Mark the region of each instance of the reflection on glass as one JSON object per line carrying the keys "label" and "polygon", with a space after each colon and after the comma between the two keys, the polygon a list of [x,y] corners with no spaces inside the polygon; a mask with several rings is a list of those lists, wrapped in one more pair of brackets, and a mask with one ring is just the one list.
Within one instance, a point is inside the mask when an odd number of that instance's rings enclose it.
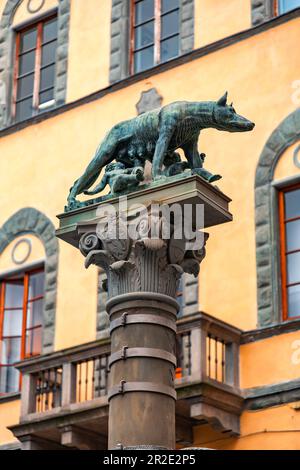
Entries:
{"label": "reflection on glass", "polygon": [[152,46],[139,52],[135,52],[135,72],[140,72],[147,69],[151,68],[154,64],[154,47]]}
{"label": "reflection on glass", "polygon": [[179,27],[179,11],[177,10],[173,12],[162,17],[161,32],[161,38],[163,39],[171,35],[178,33]]}
{"label": "reflection on glass", "polygon": [[21,344],[21,338],[19,337],[17,338],[3,338],[1,342],[1,364],[7,365],[9,364],[13,364],[20,360]]}
{"label": "reflection on glass", "polygon": [[164,62],[168,60],[177,56],[178,56],[179,52],[179,45],[178,36],[165,40],[161,42],[161,61]]}
{"label": "reflection on glass", "polygon": [[32,95],[33,93],[34,75],[33,73],[28,75],[23,78],[18,79],[17,92],[17,98],[18,100]]}
{"label": "reflection on glass", "polygon": [[295,282],[300,282],[300,252],[299,252],[288,255],[287,256],[287,264],[288,284],[297,283]]}
{"label": "reflection on glass", "polygon": [[30,72],[34,72],[35,66],[35,56],[36,50],[29,52],[21,56],[20,55],[19,64],[19,76],[26,74]]}
{"label": "reflection on glass", "polygon": [[42,323],[43,303],[43,299],[39,299],[31,302],[28,302],[27,317],[27,323],[26,328],[31,328],[35,326],[43,324]]}
{"label": "reflection on glass", "polygon": [[18,370],[13,367],[7,367],[4,366],[0,367],[0,394],[19,392],[19,374]]}
{"label": "reflection on glass", "polygon": [[42,47],[42,61],[41,63],[42,67],[55,62],[56,58],[56,50],[57,42],[55,41],[52,42],[47,44],[43,46]]}
{"label": "reflection on glass", "polygon": [[295,250],[300,249],[300,219],[292,222],[288,222],[286,225],[286,247],[287,251],[291,251]]}
{"label": "reflection on glass", "polygon": [[20,44],[20,53],[23,53],[27,51],[36,47],[37,37],[37,28],[35,27],[36,28],[27,31],[22,34],[21,33]]}
{"label": "reflection on glass", "polygon": [[41,353],[42,341],[42,329],[40,326],[39,328],[35,328],[26,332],[26,353],[25,353],[27,357],[30,356],[37,355]]}
{"label": "reflection on glass", "polygon": [[296,217],[300,217],[300,189],[295,190],[291,191],[285,193],[285,217],[286,219],[290,219]]}
{"label": "reflection on glass", "polygon": [[297,286],[292,286],[288,288],[288,311],[289,317],[295,317],[300,316],[300,285],[295,285]]}
{"label": "reflection on glass", "polygon": [[44,272],[39,272],[34,274],[30,275],[29,282],[29,289],[28,298],[29,300],[43,295],[44,291]]}
{"label": "reflection on glass", "polygon": [[51,41],[57,37],[57,18],[55,18],[51,20],[44,23],[43,28],[43,34],[42,41],[43,43]]}
{"label": "reflection on glass", "polygon": [[20,336],[22,333],[22,328],[23,310],[19,309],[17,310],[5,310],[4,312],[3,329],[2,336]]}
{"label": "reflection on glass", "polygon": [[148,23],[136,28],[135,33],[135,49],[138,49],[144,46],[148,45],[153,44],[154,40],[154,21],[152,21]]}
{"label": "reflection on glass", "polygon": [[162,13],[167,13],[165,12],[172,10],[170,9],[178,8],[179,6],[179,0],[162,0],[162,5],[161,7]]}
{"label": "reflection on glass", "polygon": [[154,0],[142,0],[135,5],[135,24],[139,24],[148,20],[154,17]]}
{"label": "reflection on glass", "polygon": [[22,308],[23,304],[23,279],[22,279],[18,281],[7,282],[5,285],[5,308],[18,308],[16,307]]}
{"label": "reflection on glass", "polygon": [[291,10],[300,6],[300,0],[279,0],[279,13],[282,14],[287,12]]}

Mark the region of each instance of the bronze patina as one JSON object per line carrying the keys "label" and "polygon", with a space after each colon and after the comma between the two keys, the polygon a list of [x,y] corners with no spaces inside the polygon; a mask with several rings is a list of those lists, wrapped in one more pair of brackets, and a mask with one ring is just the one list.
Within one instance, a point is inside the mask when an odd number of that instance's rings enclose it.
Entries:
{"label": "bronze patina", "polygon": [[[227,105],[227,92],[216,102],[212,101],[200,102],[175,102],[158,109],[144,113],[134,118],[117,124],[108,133],[98,148],[94,157],[81,177],[75,181],[69,193],[67,211],[86,205],[86,203],[77,201],[76,197],[82,193],[93,195],[103,191],[106,185],[110,185],[112,195],[123,194],[137,188],[143,179],[143,171],[146,161],[150,161],[152,165],[152,174],[153,180],[164,178],[189,171],[199,175],[209,182],[213,182],[222,177],[218,175],[214,175],[203,168],[203,164],[205,155],[198,152],[198,141],[201,130],[208,128],[214,128],[221,131],[234,132],[242,132],[251,131],[254,127],[254,123],[242,116],[237,114],[232,104]],[[94,190],[88,191],[98,178],[102,170],[113,161],[117,162],[108,168],[101,182],[96,186]],[[182,149],[187,161],[182,161],[176,149]]]}

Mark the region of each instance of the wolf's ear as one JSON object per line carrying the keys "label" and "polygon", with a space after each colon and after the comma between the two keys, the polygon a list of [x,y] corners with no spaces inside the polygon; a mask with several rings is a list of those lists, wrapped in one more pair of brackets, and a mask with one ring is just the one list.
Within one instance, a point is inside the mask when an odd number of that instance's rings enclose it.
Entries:
{"label": "wolf's ear", "polygon": [[217,102],[217,104],[220,106],[224,106],[224,108],[227,104],[227,99],[228,93],[226,90],[226,92]]}

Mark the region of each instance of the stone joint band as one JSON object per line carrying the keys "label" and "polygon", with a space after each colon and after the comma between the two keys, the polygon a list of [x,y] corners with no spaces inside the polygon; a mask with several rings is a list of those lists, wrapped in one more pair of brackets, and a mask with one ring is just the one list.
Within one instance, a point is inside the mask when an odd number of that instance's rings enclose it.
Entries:
{"label": "stone joint band", "polygon": [[171,320],[169,320],[158,315],[151,315],[135,314],[129,315],[126,311],[121,317],[117,319],[112,321],[110,325],[110,334],[117,328],[132,324],[149,324],[163,326],[170,329],[176,333],[176,323]]}
{"label": "stone joint band", "polygon": [[169,396],[175,400],[177,399],[176,391],[171,387],[164,385],[156,383],[150,382],[127,382],[123,380],[117,385],[111,388],[108,394],[108,400],[116,396],[131,392],[145,392],[156,393]]}
{"label": "stone joint band", "polygon": [[120,350],[112,354],[111,355],[109,361],[109,367],[116,362],[122,360],[126,360],[127,358],[142,357],[146,357],[152,359],[158,359],[166,361],[170,363],[175,367],[177,363],[176,356],[164,350],[155,348],[129,348],[125,346]]}

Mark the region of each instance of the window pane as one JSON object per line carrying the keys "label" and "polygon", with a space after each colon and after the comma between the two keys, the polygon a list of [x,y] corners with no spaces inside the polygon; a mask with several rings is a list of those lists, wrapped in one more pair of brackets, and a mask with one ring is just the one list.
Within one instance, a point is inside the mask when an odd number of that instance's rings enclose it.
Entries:
{"label": "window pane", "polygon": [[288,315],[289,317],[293,317],[300,316],[300,285],[296,285],[288,288]]}
{"label": "window pane", "polygon": [[161,62],[164,62],[179,55],[179,36],[175,36],[175,37],[165,40],[161,42]]}
{"label": "window pane", "polygon": [[172,9],[180,7],[179,6],[179,0],[162,0],[162,5],[161,10],[162,8],[162,13],[164,13]]}
{"label": "window pane", "polygon": [[291,284],[296,282],[300,282],[300,252],[292,254],[288,255],[287,254],[287,258],[288,284]]}
{"label": "window pane", "polygon": [[19,390],[19,372],[13,367],[9,367],[1,366],[0,369],[0,393],[9,393],[18,392]]}
{"label": "window pane", "polygon": [[26,52],[27,51],[36,47],[37,39],[37,29],[35,26],[34,28],[27,31],[21,34],[20,43],[20,53]]}
{"label": "window pane", "polygon": [[43,304],[44,303],[43,298],[39,300],[33,301],[28,303],[27,314],[27,323],[26,327],[29,328],[42,324]]}
{"label": "window pane", "polygon": [[18,78],[17,91],[17,99],[21,99],[33,94],[34,78],[34,74],[30,74],[23,78],[19,79]]}
{"label": "window pane", "polygon": [[1,364],[13,364],[20,360],[21,354],[21,338],[4,338],[1,343],[2,348],[1,349]]}
{"label": "window pane", "polygon": [[280,13],[284,13],[300,6],[300,0],[279,0],[279,11]]}
{"label": "window pane", "polygon": [[46,67],[47,68],[41,70],[40,89],[40,91],[54,86],[55,69],[55,65],[53,65]]}
{"label": "window pane", "polygon": [[44,271],[33,274],[31,274],[29,278],[29,285],[28,300],[44,295]]}
{"label": "window pane", "polygon": [[135,29],[135,49],[138,49],[144,46],[149,45],[154,43],[154,21],[152,21],[148,23]]}
{"label": "window pane", "polygon": [[297,190],[290,191],[285,193],[285,210],[286,214],[285,215],[286,219],[288,219],[300,216],[300,189],[295,189]]}
{"label": "window pane", "polygon": [[300,249],[300,220],[297,220],[292,222],[288,222],[286,225],[286,230],[287,248],[286,246],[287,251],[290,251]]}
{"label": "window pane", "polygon": [[45,103],[54,99],[54,88],[51,89],[46,91],[39,94],[39,103],[41,104]]}
{"label": "window pane", "polygon": [[30,330],[26,332],[26,353],[25,351],[26,356],[30,356],[39,354],[41,353],[42,345],[42,328],[35,328],[37,329]]}
{"label": "window pane", "polygon": [[32,115],[33,108],[32,107],[32,98],[30,98],[21,102],[17,103],[16,110],[16,119],[17,121],[21,121],[31,117]]}
{"label": "window pane", "polygon": [[154,64],[154,49],[152,45],[151,47],[135,53],[135,72],[139,72],[147,69],[152,67]]}
{"label": "window pane", "polygon": [[154,0],[142,0],[135,5],[135,24],[138,24],[148,20],[154,17]]}
{"label": "window pane", "polygon": [[3,336],[21,336],[22,332],[22,326],[23,310],[21,309],[19,310],[5,310],[4,314],[3,329]]}
{"label": "window pane", "polygon": [[20,56],[19,61],[19,76],[31,72],[33,72],[35,68],[35,55],[36,51],[32,51]]}
{"label": "window pane", "polygon": [[177,10],[173,12],[166,15],[162,17],[161,32],[161,38],[163,39],[169,36],[179,32],[179,11]]}
{"label": "window pane", "polygon": [[42,61],[41,65],[44,66],[55,62],[56,60],[56,53],[57,41],[53,41],[53,42],[47,44],[43,46],[42,47]]}
{"label": "window pane", "polygon": [[43,28],[43,33],[42,42],[44,43],[52,40],[57,38],[57,18],[52,19],[44,23]]}
{"label": "window pane", "polygon": [[21,281],[9,282],[7,281],[5,284],[5,308],[14,308],[18,307],[23,308],[23,278],[19,280]]}

